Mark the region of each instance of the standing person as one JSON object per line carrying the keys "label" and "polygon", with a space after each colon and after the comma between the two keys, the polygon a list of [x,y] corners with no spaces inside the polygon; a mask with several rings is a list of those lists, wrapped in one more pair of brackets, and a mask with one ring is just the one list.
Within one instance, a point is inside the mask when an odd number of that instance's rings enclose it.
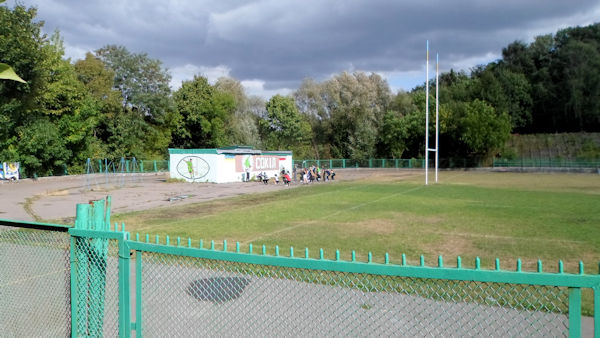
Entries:
{"label": "standing person", "polygon": [[274,177],[275,180],[275,184],[279,184],[279,178],[277,174],[275,174]]}
{"label": "standing person", "polygon": [[266,172],[262,172],[262,178],[263,182],[265,185],[268,184],[269,179]]}
{"label": "standing person", "polygon": [[293,173],[292,171],[293,176],[293,180],[296,181],[297,179],[297,166],[299,165],[295,164],[294,163],[293,169]]}
{"label": "standing person", "polygon": [[246,178],[246,182],[249,182],[250,180],[250,168],[248,167],[246,167],[246,176],[245,174]]}
{"label": "standing person", "polygon": [[333,169],[331,169],[331,180],[335,180],[335,175],[336,175]]}

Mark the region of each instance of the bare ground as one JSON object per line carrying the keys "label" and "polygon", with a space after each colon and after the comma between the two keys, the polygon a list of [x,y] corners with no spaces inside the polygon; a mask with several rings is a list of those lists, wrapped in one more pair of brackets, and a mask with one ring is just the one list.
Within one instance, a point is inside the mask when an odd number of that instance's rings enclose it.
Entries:
{"label": "bare ground", "polygon": [[[243,182],[223,184],[168,182],[168,173],[158,173],[139,176],[139,181],[123,185],[117,184],[105,184],[102,176],[93,181],[83,175],[41,178],[36,180],[26,179],[15,182],[0,181],[0,218],[13,220],[32,221],[48,221],[72,223],[75,216],[76,204],[106,198],[109,194],[112,198],[112,214],[207,201],[246,194],[264,192],[293,188],[302,185],[298,182],[292,183],[289,187],[282,184],[276,185],[272,181],[267,185],[256,182]],[[336,170],[336,181],[363,179],[379,180],[410,175],[415,175],[414,171],[398,170],[356,169]]]}

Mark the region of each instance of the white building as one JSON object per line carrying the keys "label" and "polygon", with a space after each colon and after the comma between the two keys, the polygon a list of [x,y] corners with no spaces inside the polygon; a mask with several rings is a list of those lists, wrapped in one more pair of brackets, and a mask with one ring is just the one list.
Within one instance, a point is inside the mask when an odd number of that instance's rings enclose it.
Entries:
{"label": "white building", "polygon": [[189,182],[203,182],[224,183],[245,181],[247,172],[251,179],[264,172],[271,178],[277,173],[278,177],[283,170],[292,172],[292,151],[268,151],[256,150],[251,147],[236,146],[214,149],[169,149],[170,160],[169,158],[170,177],[184,179]]}

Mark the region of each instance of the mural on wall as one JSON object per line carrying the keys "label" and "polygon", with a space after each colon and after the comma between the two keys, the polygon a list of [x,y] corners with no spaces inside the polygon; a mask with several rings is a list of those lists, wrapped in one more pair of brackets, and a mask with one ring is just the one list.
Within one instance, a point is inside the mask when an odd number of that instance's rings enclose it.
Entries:
{"label": "mural on wall", "polygon": [[281,159],[277,156],[268,156],[260,155],[262,156],[248,155],[238,155],[235,157],[236,163],[236,172],[244,172],[248,168],[252,171],[275,170],[279,170],[279,162]]}
{"label": "mural on wall", "polygon": [[177,172],[183,177],[187,179],[194,180],[200,179],[206,176],[210,171],[210,167],[207,161],[200,157],[196,156],[186,156],[180,160],[176,167]]}

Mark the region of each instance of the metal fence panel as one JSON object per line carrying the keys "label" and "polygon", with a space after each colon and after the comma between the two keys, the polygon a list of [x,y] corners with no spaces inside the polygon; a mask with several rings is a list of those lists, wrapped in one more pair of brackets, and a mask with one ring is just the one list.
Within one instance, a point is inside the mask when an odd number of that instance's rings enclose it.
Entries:
{"label": "metal fence panel", "polygon": [[70,293],[69,235],[64,232],[36,230],[7,227],[0,227],[0,336],[13,337],[57,337],[70,335],[71,320]]}
{"label": "metal fence panel", "polygon": [[388,276],[370,274],[326,271],[231,262],[210,259],[144,252],[141,266],[142,314],[143,332],[145,336],[423,336],[563,336],[568,334],[568,292],[566,288]]}
{"label": "metal fence panel", "polygon": [[77,317],[77,326],[76,330],[77,336],[104,336],[113,337],[119,335],[119,279],[118,256],[118,241],[97,238],[75,237],[74,255],[77,265],[75,273],[77,292],[75,310]]}

